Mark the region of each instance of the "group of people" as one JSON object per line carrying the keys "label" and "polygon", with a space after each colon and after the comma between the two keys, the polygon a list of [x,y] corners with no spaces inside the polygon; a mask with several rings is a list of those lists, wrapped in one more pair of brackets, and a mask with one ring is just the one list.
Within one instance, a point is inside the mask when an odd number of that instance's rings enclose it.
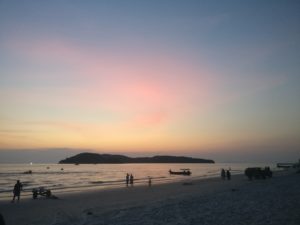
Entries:
{"label": "group of people", "polygon": [[[20,194],[23,186],[21,182],[18,179],[17,182],[14,187],[13,192],[13,196],[12,203],[14,202],[16,197],[17,197],[17,201],[21,200],[20,199]],[[231,174],[230,169],[225,171],[222,167],[221,172],[221,177],[224,181],[227,178],[229,181],[231,178]],[[127,173],[126,176],[125,181],[126,179],[126,185],[128,186],[129,184],[132,185],[134,184],[134,178],[133,174],[131,174]],[[36,198],[38,193],[37,190],[33,190],[33,196],[34,200]],[[150,176],[148,179],[148,182],[149,188],[152,184],[152,179]]]}
{"label": "group of people", "polygon": [[230,169],[225,171],[222,167],[221,172],[221,177],[224,181],[226,178],[229,180],[231,179],[231,174]]}
{"label": "group of people", "polygon": [[[34,188],[32,191],[32,193],[33,199],[37,199],[38,195],[47,197],[48,198],[57,199],[57,197],[53,195],[52,196],[51,190],[45,189],[44,187],[40,187],[39,189]],[[23,184],[19,181],[21,180],[17,180],[16,184],[14,185],[13,194],[13,198],[11,202],[14,203],[16,198],[17,198],[18,203],[20,201],[20,197],[23,186]]]}
{"label": "group of people", "polygon": [[132,186],[134,182],[134,178],[133,174],[130,174],[130,176],[127,172],[126,177],[126,183],[127,187],[130,183]]}
{"label": "group of people", "polygon": [[[19,179],[14,186],[13,193],[13,198],[11,202],[14,203],[16,198],[17,198],[18,203],[20,200],[20,196],[22,189],[23,186]],[[39,192],[37,189],[33,189],[32,191],[33,195],[33,199],[36,199],[38,195],[38,194],[43,195],[48,197],[51,196],[51,191],[49,190],[45,190],[47,191],[42,192],[40,188]],[[132,185],[134,184],[134,178],[133,174],[130,174],[130,176],[127,172],[126,177],[126,185],[128,186],[129,184]],[[150,176],[148,180],[148,185],[151,186],[152,184],[152,179]]]}
{"label": "group of people", "polygon": [[[134,177],[131,173],[130,175],[127,173],[125,178],[126,182],[126,186],[130,185],[129,184],[133,185],[134,181]],[[148,186],[151,187],[152,183],[152,178],[150,177],[148,177]]]}

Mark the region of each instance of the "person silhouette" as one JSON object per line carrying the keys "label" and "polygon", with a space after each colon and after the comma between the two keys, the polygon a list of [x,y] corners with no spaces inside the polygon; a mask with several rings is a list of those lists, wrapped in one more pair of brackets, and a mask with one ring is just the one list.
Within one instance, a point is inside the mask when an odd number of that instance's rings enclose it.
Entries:
{"label": "person silhouette", "polygon": [[17,182],[14,187],[13,192],[14,195],[12,201],[13,202],[15,201],[15,197],[19,198],[17,199],[19,203],[20,198],[20,194],[22,189],[22,184],[18,179]]}
{"label": "person silhouette", "polygon": [[229,170],[227,170],[226,175],[228,180],[232,179],[231,178],[231,174]]}
{"label": "person silhouette", "polygon": [[226,174],[225,175],[225,171],[222,167],[221,173],[221,177],[224,181],[225,180]]}
{"label": "person silhouette", "polygon": [[150,176],[148,179],[148,186],[151,187],[152,183],[152,178]]}
{"label": "person silhouette", "polygon": [[129,181],[129,174],[127,172],[126,177],[126,184],[128,187]]}
{"label": "person silhouette", "polygon": [[132,186],[134,182],[134,178],[132,174],[130,176],[130,183]]}

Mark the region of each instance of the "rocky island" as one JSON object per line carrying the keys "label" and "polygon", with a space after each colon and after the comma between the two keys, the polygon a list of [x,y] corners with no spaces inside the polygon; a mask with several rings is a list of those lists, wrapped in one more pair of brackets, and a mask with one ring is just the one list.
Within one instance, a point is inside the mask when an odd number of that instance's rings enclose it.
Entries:
{"label": "rocky island", "polygon": [[96,163],[103,164],[107,164],[130,163],[214,163],[214,161],[209,159],[204,159],[188,157],[180,156],[164,156],[142,157],[137,157],[135,158],[122,155],[101,154],[91,153],[81,153],[74,156],[67,158],[58,162],[61,164],[98,164]]}

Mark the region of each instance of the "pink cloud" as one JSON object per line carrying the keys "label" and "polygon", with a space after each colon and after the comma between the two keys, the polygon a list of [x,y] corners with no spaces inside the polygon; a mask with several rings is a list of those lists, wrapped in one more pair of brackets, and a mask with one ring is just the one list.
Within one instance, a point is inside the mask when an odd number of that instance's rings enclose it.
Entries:
{"label": "pink cloud", "polygon": [[133,101],[141,99],[155,103],[160,102],[172,102],[171,98],[182,99],[188,100],[189,96],[196,94],[209,95],[213,93],[207,94],[203,93],[211,90],[213,85],[210,81],[211,74],[203,69],[199,72],[199,68],[182,61],[174,56],[163,55],[158,52],[147,55],[127,53],[118,53],[114,54],[105,52],[89,51],[71,45],[67,42],[57,41],[52,42],[46,41],[45,43],[41,42],[39,43],[29,44],[30,48],[35,60],[41,56],[44,56],[60,62],[72,63],[76,69],[74,76],[80,76],[83,86],[88,84],[87,91],[81,89],[85,87],[79,87],[78,93],[86,94],[91,93],[86,100],[95,98],[96,96],[100,97],[107,93],[110,100],[121,98],[122,100]]}
{"label": "pink cloud", "polygon": [[[45,63],[64,65],[71,68],[70,72],[63,74],[71,79],[75,79],[80,82],[75,85],[71,82],[62,87],[36,87],[29,90],[14,90],[6,94],[20,100],[40,105],[46,104],[54,108],[68,108],[72,110],[80,109],[86,112],[97,111],[105,111],[120,115],[123,120],[124,124],[131,124],[135,127],[155,126],[159,126],[179,117],[188,117],[189,113],[195,114],[239,99],[246,95],[257,93],[277,85],[282,81],[275,79],[271,80],[263,77],[247,77],[243,80],[234,81],[236,86],[243,88],[226,90],[227,86],[233,80],[226,80],[220,71],[213,72],[201,64],[197,65],[185,58],[175,54],[169,54],[165,49],[142,51],[135,49],[128,50],[112,48],[108,49],[92,49],[85,46],[76,45],[70,41],[49,39],[49,40],[12,41],[8,46],[14,53],[28,57],[33,63],[37,61]],[[76,129],[73,125],[59,124],[65,128]]]}

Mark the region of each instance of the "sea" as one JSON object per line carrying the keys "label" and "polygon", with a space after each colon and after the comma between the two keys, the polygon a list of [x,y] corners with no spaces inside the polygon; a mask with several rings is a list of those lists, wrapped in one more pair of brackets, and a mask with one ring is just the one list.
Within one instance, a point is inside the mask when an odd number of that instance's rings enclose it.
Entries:
{"label": "sea", "polygon": [[[28,164],[0,164],[0,200],[12,198],[12,190],[17,180],[20,180],[23,186],[22,198],[28,198],[32,196],[32,189],[43,187],[46,189],[50,189],[53,194],[58,195],[61,193],[78,192],[92,190],[119,188],[126,186],[125,177],[127,173],[134,175],[134,186],[147,185],[150,176],[152,180],[152,185],[181,181],[184,182],[190,182],[196,179],[201,179],[220,176],[220,169],[231,170],[231,174],[243,174],[246,167],[262,167],[269,166],[273,171],[277,169],[275,164],[265,163],[226,163],[204,164],[178,164],[170,163],[124,164],[81,164],[77,165],[73,164],[37,164],[32,163]],[[170,169],[173,171],[179,171],[182,169],[188,169],[192,172],[191,176],[173,175],[168,174]],[[27,172],[32,170],[32,174]]]}

